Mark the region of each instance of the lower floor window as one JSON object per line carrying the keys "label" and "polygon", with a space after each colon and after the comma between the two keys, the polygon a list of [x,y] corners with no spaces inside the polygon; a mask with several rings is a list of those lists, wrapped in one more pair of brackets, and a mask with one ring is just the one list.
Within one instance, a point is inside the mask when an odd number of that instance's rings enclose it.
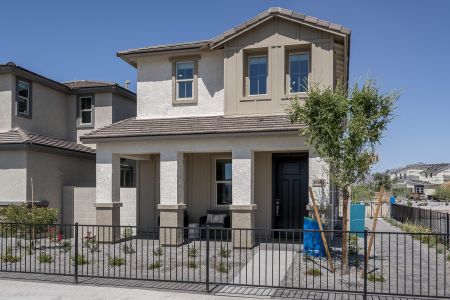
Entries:
{"label": "lower floor window", "polygon": [[216,199],[218,205],[227,205],[232,204],[232,163],[231,159],[216,159]]}
{"label": "lower floor window", "polygon": [[123,188],[134,188],[135,186],[135,174],[136,164],[134,160],[132,160],[121,158],[120,161],[121,168],[120,171],[120,186]]}

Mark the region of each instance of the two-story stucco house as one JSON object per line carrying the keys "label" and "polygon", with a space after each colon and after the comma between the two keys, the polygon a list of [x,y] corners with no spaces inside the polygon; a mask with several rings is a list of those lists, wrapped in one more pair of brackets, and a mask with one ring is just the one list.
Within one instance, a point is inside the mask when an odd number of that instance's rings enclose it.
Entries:
{"label": "two-story stucco house", "polygon": [[82,145],[79,140],[80,136],[90,131],[136,115],[136,94],[114,83],[95,81],[77,81],[62,83],[49,79],[12,63],[8,63],[0,66],[0,205],[14,204],[34,201],[38,204],[43,204],[58,208],[60,212],[64,209],[63,196],[63,186],[95,187],[95,145]]}
{"label": "two-story stucco house", "polygon": [[334,86],[339,79],[347,81],[350,43],[350,30],[329,22],[280,8],[272,8],[210,40],[148,47],[117,52],[119,57],[137,69],[137,116],[88,133],[81,138],[84,143],[97,145],[96,188],[96,212],[97,224],[110,224],[119,225],[122,206],[119,189],[121,158],[135,159],[139,164],[136,224],[143,226],[182,226],[188,222],[196,222],[209,211],[222,211],[230,215],[232,228],[301,228],[303,217],[307,214],[308,186],[313,186],[321,203],[330,203],[330,184],[327,167],[299,134],[300,125],[292,125],[286,116],[286,110],[291,98],[297,96],[306,101],[306,92],[310,84],[317,83],[323,86]]}

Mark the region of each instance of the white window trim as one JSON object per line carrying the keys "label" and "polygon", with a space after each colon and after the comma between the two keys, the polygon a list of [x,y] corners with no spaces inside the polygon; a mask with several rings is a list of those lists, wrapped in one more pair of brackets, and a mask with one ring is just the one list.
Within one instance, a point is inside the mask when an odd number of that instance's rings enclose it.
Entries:
{"label": "white window trim", "polygon": [[[174,98],[178,101],[183,101],[194,100],[194,90],[195,84],[194,86],[195,74],[195,62],[191,60],[186,60],[188,61],[177,61],[175,64],[175,82],[176,88],[175,87],[176,94],[176,98]],[[193,76],[192,79],[178,79],[178,72],[177,74],[178,68],[178,64],[182,64],[180,63],[192,63],[193,72]],[[179,95],[179,82],[192,82],[192,97],[187,98],[180,98]]]}
{"label": "white window trim", "polygon": [[289,75],[287,84],[288,92],[289,95],[305,95],[308,93],[306,92],[291,92],[291,87],[290,83],[291,77],[291,69],[290,58],[293,54],[294,55],[308,54],[308,82],[307,91],[309,88],[310,83],[311,65],[311,56],[309,51],[300,51],[298,52],[292,52],[288,54],[288,75]]}
{"label": "white window trim", "polygon": [[17,95],[19,99],[27,101],[26,102],[26,112],[19,112],[19,105],[20,104],[16,103],[16,113],[17,115],[28,116],[30,115],[30,101],[31,85],[29,82],[19,79],[18,80],[18,85],[17,85],[19,88],[20,83],[23,83],[27,85],[28,87],[28,97],[24,97],[19,95],[19,91],[17,91]]}
{"label": "white window trim", "polygon": [[[92,126],[94,121],[93,117],[94,111],[94,109],[93,96],[88,95],[90,96],[79,96],[79,125],[82,126]],[[81,103],[83,98],[90,98],[91,102],[91,105],[90,109],[82,109],[82,107]],[[91,122],[89,123],[83,123],[82,113],[84,112],[90,112],[91,114]]]}
{"label": "white window trim", "polygon": [[230,180],[217,180],[217,161],[220,160],[230,160],[230,161],[232,165],[232,158],[228,156],[219,156],[214,158],[213,174],[213,184],[214,182],[213,190],[214,206],[220,208],[226,208],[231,206],[233,201],[233,199],[231,199],[231,203],[229,204],[220,204],[218,203],[217,194],[217,184],[220,183],[229,183],[233,184],[232,179]]}
{"label": "white window trim", "polygon": [[[269,58],[268,54],[263,54],[259,55],[252,55],[247,57],[247,69],[248,87],[248,91],[247,96],[250,97],[267,96],[269,93]],[[258,58],[261,57],[265,57],[267,61],[266,66],[266,93],[262,94],[251,94],[250,91],[250,59],[253,58]]]}

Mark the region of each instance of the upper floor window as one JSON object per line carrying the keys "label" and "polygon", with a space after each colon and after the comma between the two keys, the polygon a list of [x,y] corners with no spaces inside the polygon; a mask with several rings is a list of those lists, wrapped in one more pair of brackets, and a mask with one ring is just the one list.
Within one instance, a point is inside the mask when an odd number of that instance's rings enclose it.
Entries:
{"label": "upper floor window", "polygon": [[176,62],[176,87],[177,99],[193,99],[194,72],[194,62],[191,61],[187,62]]}
{"label": "upper floor window", "polygon": [[290,93],[300,93],[307,92],[308,86],[309,64],[310,66],[309,60],[310,61],[308,53],[290,53],[289,56],[289,77]]}
{"label": "upper floor window", "polygon": [[93,96],[80,96],[79,99],[79,125],[83,126],[84,125],[93,125],[93,119],[94,105]]}
{"label": "upper floor window", "polygon": [[19,116],[31,117],[31,82],[22,79],[18,79],[17,82],[17,87],[16,108],[16,114]]}
{"label": "upper floor window", "polygon": [[249,95],[262,95],[267,94],[267,88],[268,66],[268,56],[249,56],[248,59],[248,77],[249,85],[248,87]]}
{"label": "upper floor window", "polygon": [[217,205],[228,205],[232,203],[232,159],[217,159],[216,162],[216,197]]}

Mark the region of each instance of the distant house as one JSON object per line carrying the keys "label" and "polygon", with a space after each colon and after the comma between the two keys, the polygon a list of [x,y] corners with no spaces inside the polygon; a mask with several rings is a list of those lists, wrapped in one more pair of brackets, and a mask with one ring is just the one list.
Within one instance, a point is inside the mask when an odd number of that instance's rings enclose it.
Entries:
{"label": "distant house", "polygon": [[391,176],[389,177],[397,182],[393,185],[397,188],[405,188],[412,192],[425,195],[432,195],[437,187],[447,182],[450,182],[450,163],[446,163],[428,164],[420,162],[421,163],[412,164],[402,167],[386,171]]}

